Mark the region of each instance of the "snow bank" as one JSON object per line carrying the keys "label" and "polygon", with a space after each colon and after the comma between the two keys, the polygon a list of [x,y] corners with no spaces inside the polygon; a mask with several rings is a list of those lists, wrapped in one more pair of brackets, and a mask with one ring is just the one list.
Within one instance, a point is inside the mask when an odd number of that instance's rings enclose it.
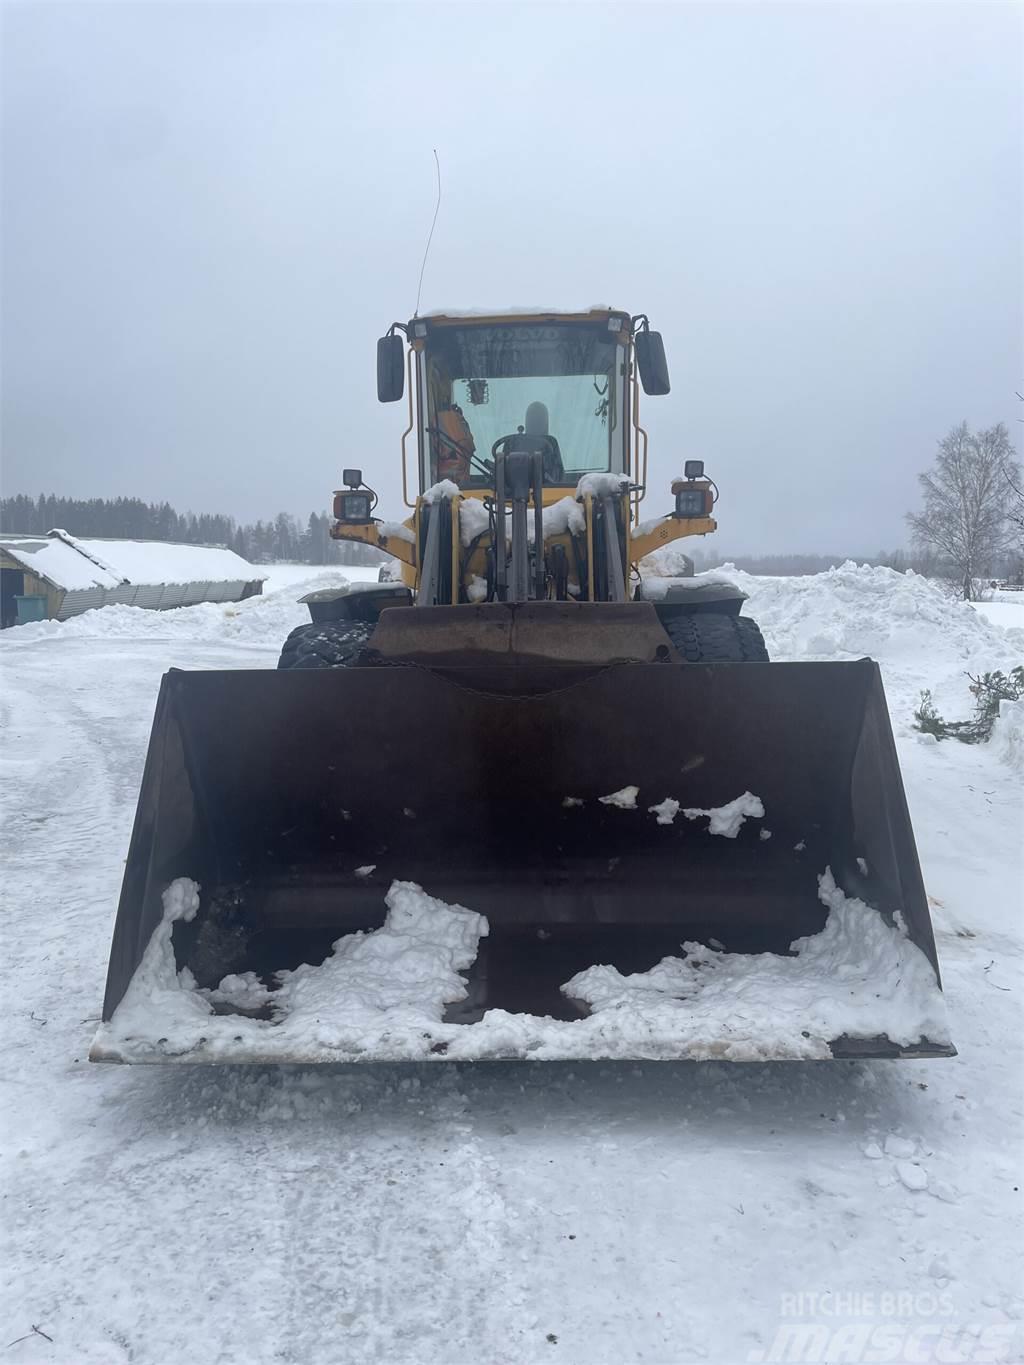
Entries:
{"label": "snow bank", "polygon": [[1001,658],[1007,654],[1007,634],[983,619],[969,604],[953,600],[935,583],[910,571],[902,574],[885,567],[859,566],[851,561],[820,574],[783,578],[756,577],[724,566],[721,571],[751,595],[745,611],[759,620],[773,656],[791,659],[869,656],[887,662],[912,662],[918,669],[924,659],[941,667],[946,660],[963,665],[983,655]]}
{"label": "snow bank", "polygon": [[[164,894],[164,915],[112,1020],[100,1028],[92,1048],[95,1059],[240,1061],[420,1059],[682,1057],[739,1061],[775,1058],[828,1058],[830,1039],[887,1036],[896,1044],[949,1041],[944,1006],[931,965],[900,924],[891,925],[862,901],[846,898],[827,869],[819,880],[819,896],[829,911],[824,931],[791,944],[794,956],[730,954],[692,941],[648,971],[626,976],[610,965],[592,965],[561,987],[566,996],[590,1007],[587,1017],[568,1021],[491,1009],[475,1024],[444,1023],[444,1005],[467,997],[463,971],[472,965],[488,922],[470,909],[443,904],[412,883],[394,882],[386,896],[387,916],[382,929],[342,936],[325,962],[278,973],[273,991],[251,973],[224,978],[216,991],[199,991],[187,968],[177,972],[171,939],[174,921],[195,917],[200,888],[188,878],[174,881]],[[272,1019],[213,1013],[214,1002],[272,1009]]]}

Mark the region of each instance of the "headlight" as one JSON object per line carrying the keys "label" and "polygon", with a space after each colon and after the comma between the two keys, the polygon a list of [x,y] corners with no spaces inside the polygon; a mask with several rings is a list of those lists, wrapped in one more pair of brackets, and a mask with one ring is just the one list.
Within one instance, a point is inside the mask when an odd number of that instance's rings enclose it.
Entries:
{"label": "headlight", "polygon": [[348,524],[368,524],[371,520],[371,493],[363,491],[350,491],[346,492],[337,492],[334,497],[334,515],[338,521]]}
{"label": "headlight", "polygon": [[708,493],[706,489],[698,488],[681,488],[676,491],[676,516],[685,518],[704,517],[707,513]]}

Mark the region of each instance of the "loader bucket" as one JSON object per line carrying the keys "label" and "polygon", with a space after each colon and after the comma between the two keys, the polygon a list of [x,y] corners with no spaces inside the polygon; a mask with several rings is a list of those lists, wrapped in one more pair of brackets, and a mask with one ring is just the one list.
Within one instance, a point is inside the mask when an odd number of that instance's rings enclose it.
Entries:
{"label": "loader bucket", "polygon": [[[941,1006],[934,938],[877,664],[852,663],[628,664],[599,669],[537,664],[517,669],[514,695],[502,668],[357,667],[337,670],[171,672],[163,678],[116,923],[96,1061],[340,1061],[414,1057],[841,1057],[951,1055],[954,1050],[938,1025],[892,1037],[891,1009],[831,1035],[820,1019],[774,1041],[770,1020],[729,1015],[716,1038],[693,1027],[686,987],[651,1017],[629,1000],[607,1013],[561,989],[588,967],[647,974],[661,959],[690,960],[721,996],[736,966],[764,963],[783,974],[799,961],[793,941],[821,935],[830,912],[818,893],[824,871],[926,979]],[[226,977],[274,984],[278,972],[325,963],[339,939],[385,925],[385,898],[393,882],[416,883],[434,898],[485,915],[490,930],[463,971],[465,995],[418,1029],[388,1015],[377,1038],[361,1024],[350,1036],[318,1015],[315,1027],[290,1036],[270,997],[247,1009],[195,1001]],[[179,877],[200,884],[198,914],[174,923],[170,937],[182,992],[199,1023],[172,1027],[160,1014],[169,992],[128,987],[165,923],[162,894]],[[745,792],[757,795],[766,813],[725,838],[685,811],[719,809]],[[827,964],[815,998],[849,994],[848,968]],[[906,988],[882,964],[876,994]],[[649,810],[667,797],[681,806],[670,823]]]}

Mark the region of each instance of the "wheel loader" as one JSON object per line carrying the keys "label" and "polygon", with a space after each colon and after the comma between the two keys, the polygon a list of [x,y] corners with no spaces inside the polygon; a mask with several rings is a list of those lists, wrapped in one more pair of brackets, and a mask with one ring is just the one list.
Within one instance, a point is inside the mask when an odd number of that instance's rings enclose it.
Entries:
{"label": "wheel loader", "polygon": [[[456,1057],[848,1058],[950,1056],[930,917],[878,668],[874,661],[774,663],[736,585],[717,577],[644,573],[655,550],[716,531],[717,487],[700,459],[688,459],[664,489],[650,486],[640,398],[670,393],[664,343],[645,316],[605,307],[578,313],[427,315],[393,325],[377,344],[378,399],[407,405],[400,455],[405,517],[385,522],[361,469],[346,469],[334,498],[332,536],[384,550],[397,572],[304,597],[312,619],[285,640],[277,670],[168,672],[161,687],[116,921],[96,1061],[360,1061]],[[447,976],[430,1009],[415,1010],[416,967],[443,959]],[[447,952],[432,927],[444,912],[476,927],[472,945]],[[308,987],[305,1028],[291,1027],[286,1005]],[[773,1010],[799,1015],[804,988],[809,1015],[778,1035]],[[910,987],[939,1001],[914,1023]],[[824,964],[806,992],[808,963]],[[404,1014],[389,993],[401,981]]]}

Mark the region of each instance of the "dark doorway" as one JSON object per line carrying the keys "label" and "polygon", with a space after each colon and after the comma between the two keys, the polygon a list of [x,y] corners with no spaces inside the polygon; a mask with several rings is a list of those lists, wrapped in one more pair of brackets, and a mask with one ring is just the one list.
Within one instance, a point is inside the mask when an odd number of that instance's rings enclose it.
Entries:
{"label": "dark doorway", "polygon": [[14,597],[24,595],[24,572],[3,567],[0,571],[0,628],[7,628],[17,624],[17,605]]}

